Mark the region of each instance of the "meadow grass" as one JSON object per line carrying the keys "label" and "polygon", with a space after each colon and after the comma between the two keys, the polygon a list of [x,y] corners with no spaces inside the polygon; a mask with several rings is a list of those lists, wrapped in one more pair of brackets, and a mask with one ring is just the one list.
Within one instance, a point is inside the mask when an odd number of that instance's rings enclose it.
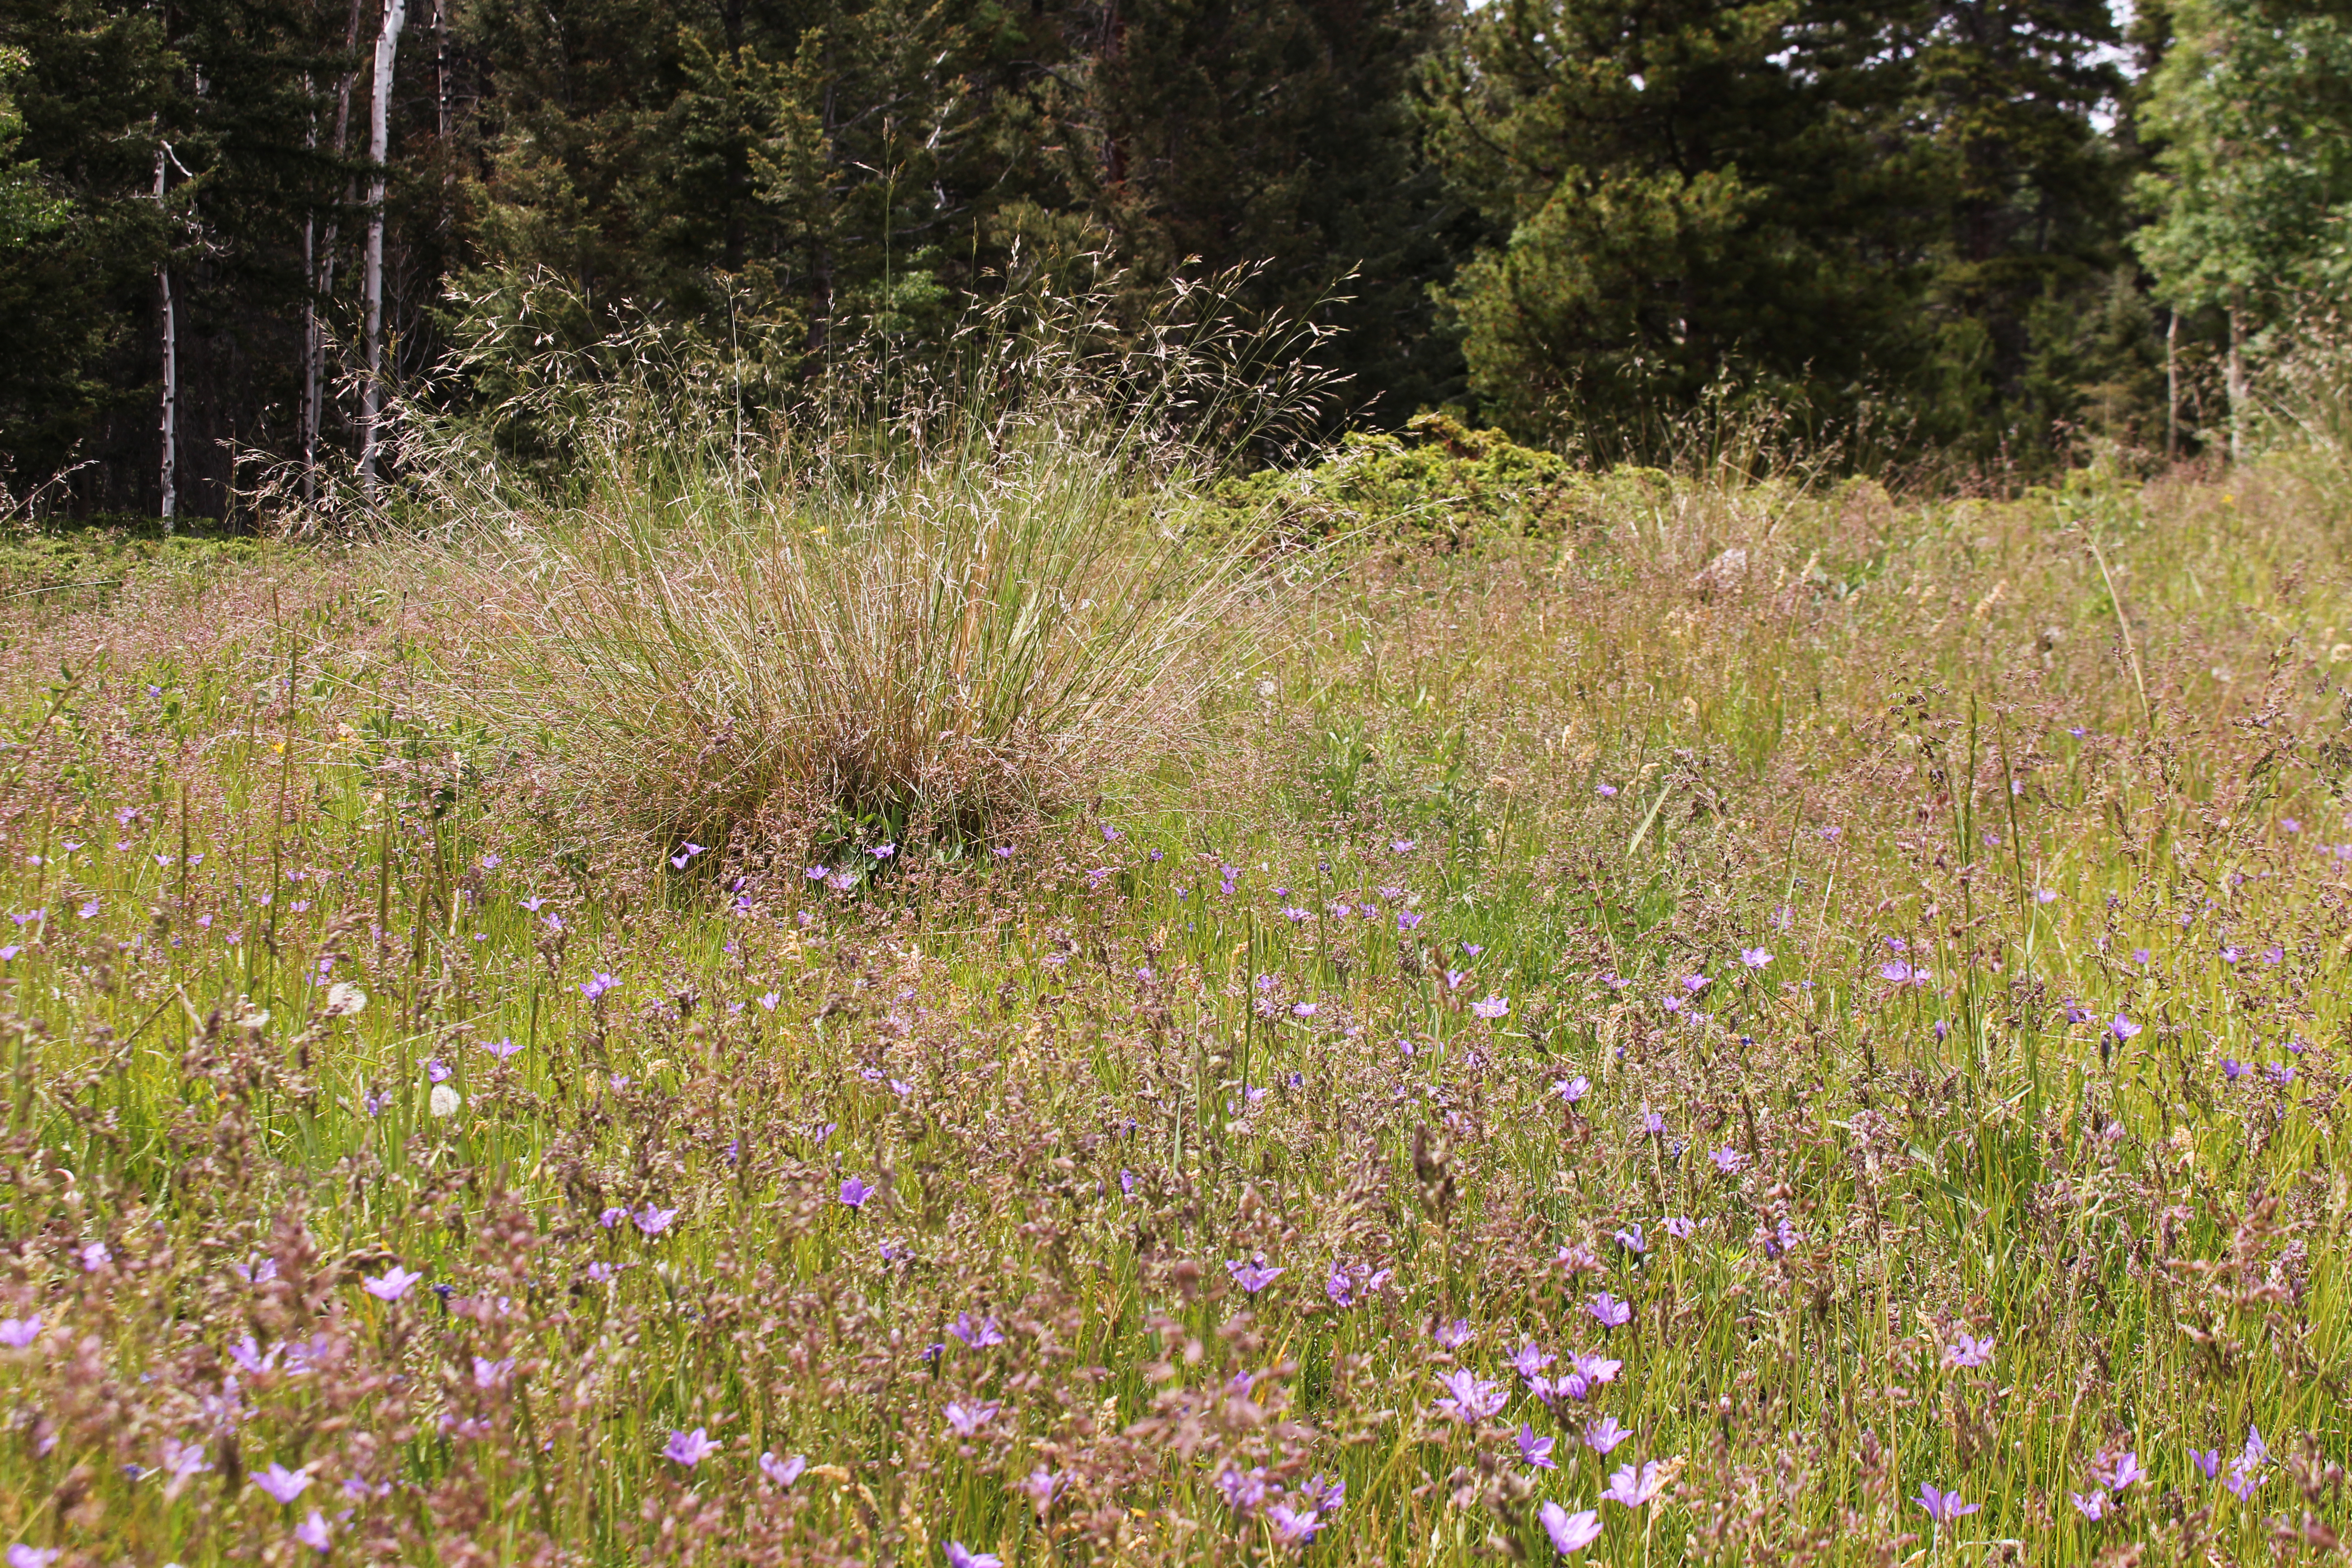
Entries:
{"label": "meadow grass", "polygon": [[278,546],[249,561],[160,554],[0,609],[0,901],[7,1117],[0,1203],[0,1526],[16,1563],[273,1562],[1463,1563],[1486,1555],[1627,1563],[2319,1560],[2341,1521],[2346,1330],[2347,689],[2352,620],[2336,515],[2284,465],[2213,483],[2083,477],[2019,500],[1900,500],[1875,488],[1670,479],[1627,487],[1565,535],[1444,554],[1380,551],[1298,591],[1286,630],[1191,693],[1192,742],[1136,758],[1117,786],[954,854],[844,841],[819,865],[599,830],[564,775],[462,703],[479,581],[387,546]]}

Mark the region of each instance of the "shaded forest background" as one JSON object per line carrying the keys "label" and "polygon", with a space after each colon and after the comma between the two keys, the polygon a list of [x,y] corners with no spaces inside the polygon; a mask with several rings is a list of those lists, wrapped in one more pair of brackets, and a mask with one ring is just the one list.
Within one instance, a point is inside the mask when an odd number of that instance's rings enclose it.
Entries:
{"label": "shaded forest background", "polygon": [[[382,219],[382,375],[453,404],[493,400],[508,363],[629,317],[719,345],[777,401],[860,345],[936,356],[974,304],[1023,286],[1120,280],[1140,296],[1177,273],[1253,264],[1242,302],[1333,328],[1318,351],[1348,377],[1333,422],[1387,428],[1436,407],[1599,459],[1654,455],[1696,417],[1757,413],[1821,449],[1996,484],[2078,460],[2095,445],[2147,461],[2216,450],[2246,425],[2253,369],[2341,286],[2352,190],[2352,5],[2212,0],[2143,5],[2121,25],[2103,0],[1498,0],[1472,11],[1444,0],[8,0],[0,39],[0,483],[56,516],[158,511],[227,517],[268,459],[349,473],[363,441],[368,226]],[[382,163],[369,154],[378,64],[390,57]]]}

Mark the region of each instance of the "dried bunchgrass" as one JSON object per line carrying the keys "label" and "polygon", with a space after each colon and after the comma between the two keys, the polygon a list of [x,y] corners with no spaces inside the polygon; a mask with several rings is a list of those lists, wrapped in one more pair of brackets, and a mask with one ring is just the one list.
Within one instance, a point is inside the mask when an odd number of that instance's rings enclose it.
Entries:
{"label": "dried bunchgrass", "polygon": [[560,487],[518,479],[472,425],[418,420],[406,449],[408,548],[386,559],[437,585],[452,623],[451,697],[509,754],[525,760],[595,831],[751,848],[867,835],[962,839],[1087,798],[1122,773],[1196,738],[1203,684],[1261,629],[1281,584],[1266,562],[1201,540],[1188,525],[1203,486],[1244,447],[1283,437],[1319,389],[1277,330],[1236,327],[1210,287],[1177,292],[1162,313],[1121,333],[1100,298],[1021,300],[976,317],[947,371],[917,374],[879,361],[837,373],[811,402],[758,432],[649,333],[601,346],[593,381],[551,356],[501,415],[566,457]]}

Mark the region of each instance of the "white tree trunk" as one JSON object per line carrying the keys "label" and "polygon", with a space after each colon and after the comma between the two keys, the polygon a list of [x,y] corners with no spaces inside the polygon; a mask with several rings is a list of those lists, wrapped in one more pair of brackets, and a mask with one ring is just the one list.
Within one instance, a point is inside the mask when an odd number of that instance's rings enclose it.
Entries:
{"label": "white tree trunk", "polygon": [[2179,312],[2176,308],[2168,310],[2168,321],[2166,341],[2166,381],[2168,395],[2166,456],[2168,463],[2178,458],[2179,395],[2179,391],[2177,349]]}
{"label": "white tree trunk", "polygon": [[[302,360],[303,392],[299,417],[303,467],[303,498],[306,504],[315,501],[321,364],[319,338],[319,298],[315,287],[318,277],[315,212],[306,214],[303,235],[303,279],[307,295],[303,319]],[[315,151],[318,141],[315,110],[306,133],[306,150]],[[306,72],[304,89],[306,100],[310,95],[312,83]]]}
{"label": "white tree trunk", "polygon": [[[160,512],[167,535],[174,531],[176,508],[176,325],[167,241],[165,258],[158,268],[161,312],[162,384],[160,416]],[[158,142],[153,195],[161,211],[166,194],[166,176],[170,154],[168,145]]]}
{"label": "white tree trunk", "polygon": [[405,18],[406,0],[387,0],[374,53],[370,143],[371,179],[363,284],[366,373],[362,384],[361,486],[363,499],[373,500],[380,444],[383,268],[385,189],[384,166],[388,150],[388,114],[397,40]]}
{"label": "white tree trunk", "polygon": [[[328,349],[327,329],[321,311],[331,298],[337,258],[340,223],[331,216],[312,269],[308,275],[311,298],[305,312],[309,354],[304,416],[305,425],[306,500],[315,498],[318,447],[323,439],[323,399],[324,364]],[[345,71],[339,84],[337,114],[332,142],[333,156],[340,163],[347,149],[352,101],[359,73],[355,70]],[[362,0],[352,0],[348,17],[345,47],[347,53],[355,50],[362,19]],[[343,205],[350,205],[356,188],[347,184]]]}

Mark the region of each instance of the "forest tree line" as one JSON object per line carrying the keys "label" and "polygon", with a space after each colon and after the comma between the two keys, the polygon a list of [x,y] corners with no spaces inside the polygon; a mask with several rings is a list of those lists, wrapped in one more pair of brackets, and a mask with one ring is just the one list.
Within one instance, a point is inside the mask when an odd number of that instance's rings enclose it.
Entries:
{"label": "forest tree line", "polygon": [[2048,468],[2100,439],[2155,458],[2211,449],[2241,427],[2252,365],[2344,281],[2352,198],[2352,0],[2146,0],[2120,25],[2105,0],[7,0],[0,40],[0,484],[59,513],[228,514],[257,461],[374,477],[378,396],[416,383],[459,342],[491,348],[435,396],[478,395],[524,290],[558,279],[575,318],[531,330],[593,336],[618,310],[704,334],[786,384],[879,334],[902,354],[938,353],[969,308],[1023,276],[1118,276],[1143,290],[1180,271],[1255,264],[1244,303],[1325,323],[1349,421],[1383,426],[1446,405],[1532,440],[1611,456],[1653,453],[1694,410],[1760,406],[1813,437],[2013,473]]}

